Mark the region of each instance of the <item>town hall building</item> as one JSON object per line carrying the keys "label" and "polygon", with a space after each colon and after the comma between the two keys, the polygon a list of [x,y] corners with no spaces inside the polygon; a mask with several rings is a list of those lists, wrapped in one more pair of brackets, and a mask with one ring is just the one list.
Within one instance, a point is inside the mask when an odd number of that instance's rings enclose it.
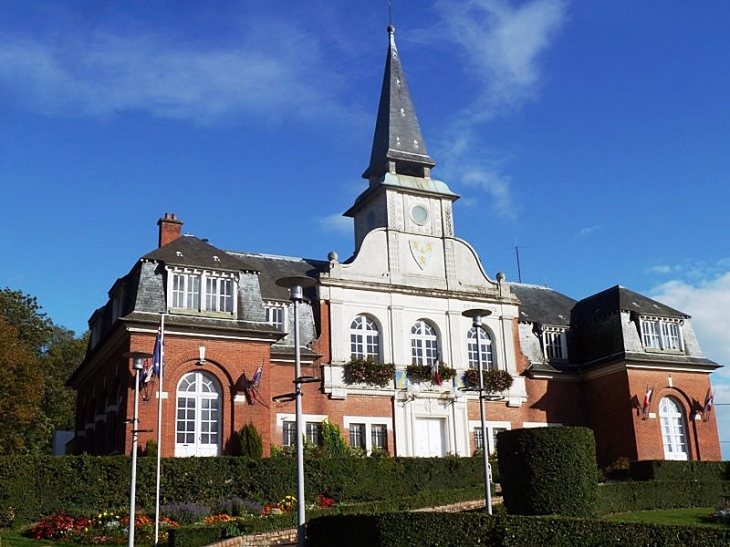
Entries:
{"label": "town hall building", "polygon": [[[546,287],[510,282],[502,273],[490,278],[474,248],[455,234],[453,204],[459,197],[446,183],[431,176],[436,163],[429,154],[414,109],[395,42],[393,27],[389,27],[386,64],[370,161],[363,175],[368,185],[344,214],[354,220],[354,255],[342,261],[335,253],[317,260],[220,249],[207,240],[183,234],[183,221],[171,213],[158,220],[159,246],[142,257],[110,287],[109,300],[90,316],[91,337],[86,357],[68,383],[78,392],[75,437],[68,447],[72,453],[115,454],[131,452],[134,374],[128,352],[152,352],[162,323],[164,346],[162,398],[157,377],[143,382],[139,424],[141,444],[157,438],[158,399],[162,407],[161,452],[163,456],[212,456],[232,453],[231,438],[246,424],[253,423],[264,439],[265,452],[295,445],[295,402],[275,402],[274,397],[294,390],[294,317],[289,290],[276,284],[283,277],[302,276],[312,280],[298,309],[301,360],[304,373],[320,380],[302,385],[306,439],[317,445],[324,419],[338,426],[349,445],[365,454],[383,451],[394,456],[469,456],[486,445],[492,452],[499,431],[529,427],[587,426],[595,432],[599,463],[605,466],[619,459],[720,460],[721,454],[715,415],[705,405],[711,391],[710,374],[720,366],[703,356],[688,315],[618,285],[578,301]],[[486,403],[487,439],[482,439],[478,390],[471,389],[478,366],[512,378],[510,386],[491,392]]]}

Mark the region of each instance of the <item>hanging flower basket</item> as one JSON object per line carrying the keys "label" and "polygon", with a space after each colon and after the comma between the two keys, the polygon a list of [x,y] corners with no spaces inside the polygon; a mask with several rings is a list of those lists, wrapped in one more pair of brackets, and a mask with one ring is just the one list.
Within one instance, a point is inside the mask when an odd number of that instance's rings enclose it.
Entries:
{"label": "hanging flower basket", "polygon": [[[433,375],[432,366],[428,365],[422,365],[412,364],[407,366],[406,370],[410,381],[416,382],[429,381],[433,380]],[[456,374],[456,370],[450,367],[445,363],[441,362],[438,369],[440,378],[442,382],[451,380]]]}
{"label": "hanging flower basket", "polygon": [[391,363],[379,363],[371,359],[353,359],[346,365],[346,382],[351,384],[356,383],[361,383],[375,385],[381,387],[386,386],[393,378],[395,374],[395,365]]}
{"label": "hanging flower basket", "polygon": [[[503,392],[509,389],[513,383],[513,377],[507,371],[501,370],[483,370],[483,377],[484,390],[489,393]],[[467,369],[464,374],[464,382],[467,387],[472,388],[479,388],[479,374],[477,369]]]}

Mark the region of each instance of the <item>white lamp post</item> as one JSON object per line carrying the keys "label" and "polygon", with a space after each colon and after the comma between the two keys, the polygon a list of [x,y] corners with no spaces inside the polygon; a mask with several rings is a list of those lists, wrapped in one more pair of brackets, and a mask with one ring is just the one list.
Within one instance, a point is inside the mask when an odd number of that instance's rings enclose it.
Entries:
{"label": "white lamp post", "polygon": [[477,353],[477,359],[479,383],[479,398],[480,416],[482,436],[482,444],[484,475],[485,493],[485,499],[488,514],[492,515],[491,482],[491,470],[488,458],[488,451],[487,432],[485,412],[485,400],[486,396],[484,388],[483,369],[481,349],[480,329],[482,329],[482,318],[491,314],[491,310],[479,309],[471,309],[463,312],[462,315],[473,319],[472,325],[475,329]]}
{"label": "white lamp post", "polygon": [[296,400],[296,432],[297,486],[298,519],[297,536],[297,547],[305,547],[305,503],[304,480],[303,449],[303,443],[302,392],[301,385],[310,382],[317,382],[321,380],[310,376],[302,377],[301,372],[299,315],[298,306],[304,299],[302,289],[316,285],[316,281],[310,277],[300,276],[294,276],[277,279],[276,284],[290,289],[290,297],[293,304],[293,316],[295,364],[295,373],[294,378],[295,392],[272,398],[276,402]]}
{"label": "white lamp post", "polygon": [[138,436],[139,430],[138,426],[139,416],[139,397],[140,375],[143,368],[143,360],[152,357],[152,354],[135,351],[122,354],[124,357],[133,359],[133,369],[135,373],[134,405],[132,425],[133,442],[132,443],[132,465],[130,495],[129,528],[128,533],[128,543],[129,547],[134,547],[135,521],[136,481],[137,452],[138,446]]}

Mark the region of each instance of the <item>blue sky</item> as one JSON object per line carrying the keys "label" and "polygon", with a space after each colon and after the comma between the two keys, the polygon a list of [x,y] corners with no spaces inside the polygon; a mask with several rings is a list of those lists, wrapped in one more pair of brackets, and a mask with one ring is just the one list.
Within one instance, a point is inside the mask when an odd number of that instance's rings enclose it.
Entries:
{"label": "blue sky", "polygon": [[[368,163],[387,43],[388,1],[333,2],[321,0],[269,2],[27,1],[0,0],[0,185],[3,195],[0,284],[36,295],[54,321],[80,333],[116,279],[157,244],[156,220],[169,210],[185,221],[184,230],[223,248],[324,259],[331,250],[348,257],[353,249],[352,226],[341,215],[366,186],[360,176]],[[620,283],[689,313],[707,357],[730,365],[727,310],[730,306],[730,255],[726,214],[730,193],[730,4],[724,0],[689,2],[678,0],[391,0],[397,43],[429,153],[438,162],[433,174],[463,196],[454,207],[456,233],[474,245],[491,277],[503,270],[512,281],[519,278],[514,249],[519,245],[522,281],[547,285],[577,299]],[[717,402],[730,403],[730,370],[713,374]],[[730,407],[719,407],[721,439],[730,440]]]}

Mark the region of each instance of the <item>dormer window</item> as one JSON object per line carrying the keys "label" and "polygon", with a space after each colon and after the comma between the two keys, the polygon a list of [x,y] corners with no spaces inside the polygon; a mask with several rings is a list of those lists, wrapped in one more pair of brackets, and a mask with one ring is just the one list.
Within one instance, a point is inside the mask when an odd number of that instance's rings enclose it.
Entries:
{"label": "dormer window", "polygon": [[564,329],[552,327],[545,327],[542,334],[543,338],[543,345],[545,357],[549,362],[562,361],[568,361],[568,354],[566,330]]}
{"label": "dormer window", "polygon": [[645,349],[650,350],[679,351],[683,351],[683,342],[681,334],[681,324],[679,320],[674,320],[651,317],[641,317],[640,320],[643,345]]}
{"label": "dormer window", "polygon": [[272,302],[266,304],[265,308],[266,316],[266,322],[278,329],[283,331],[286,320],[286,305],[279,303],[270,303]]}
{"label": "dormer window", "polygon": [[174,309],[201,312],[209,312],[231,314],[235,312],[235,296],[236,284],[233,273],[229,273],[182,269],[174,269],[170,276],[169,306]]}

